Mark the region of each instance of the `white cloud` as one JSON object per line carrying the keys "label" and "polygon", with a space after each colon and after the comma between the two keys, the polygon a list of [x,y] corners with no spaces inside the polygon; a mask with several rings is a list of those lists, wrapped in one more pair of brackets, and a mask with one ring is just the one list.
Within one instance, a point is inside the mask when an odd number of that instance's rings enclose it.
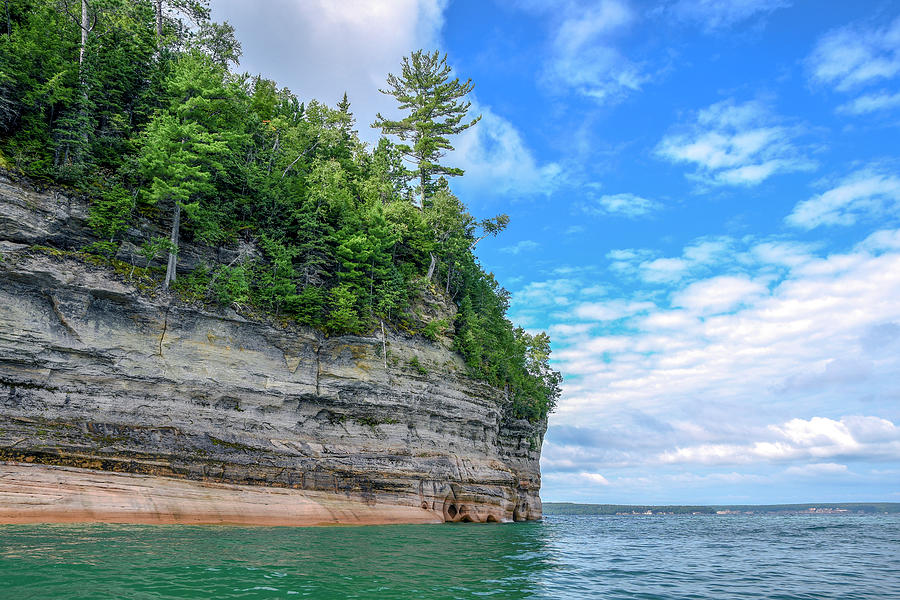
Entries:
{"label": "white cloud", "polygon": [[671,6],[672,13],[683,20],[696,22],[701,24],[708,30],[716,30],[728,28],[752,17],[762,14],[767,14],[779,9],[790,7],[793,3],[789,0],[680,0]]}
{"label": "white cloud", "polygon": [[529,283],[522,289],[513,293],[512,298],[512,305],[517,308],[524,309],[557,305],[557,306],[568,305],[570,301],[570,297],[578,293],[581,283],[578,279],[559,278],[542,281],[534,281]]}
{"label": "white cloud", "polygon": [[844,475],[849,474],[849,470],[846,465],[835,463],[810,463],[810,464],[794,466],[785,469],[784,473],[789,476],[810,477],[816,477],[840,475]]}
{"label": "white cloud", "polygon": [[639,302],[620,300],[603,302],[590,302],[581,304],[574,309],[573,315],[581,319],[586,319],[594,321],[609,321],[616,320],[642,312],[653,306],[652,304],[645,302]]}
{"label": "white cloud", "polygon": [[253,73],[261,73],[290,88],[305,101],[312,97],[333,106],[347,91],[362,139],[374,142],[380,134],[369,127],[378,111],[393,114],[397,107],[394,99],[379,93],[389,72],[398,72],[402,56],[417,48],[438,48],[447,0],[393,0],[389,2],[312,0],[301,2],[289,0],[269,0],[265,2],[248,2],[244,0],[218,0],[212,3],[213,19],[229,21],[235,28],[244,49],[240,68]]}
{"label": "white cloud", "polygon": [[554,324],[549,329],[549,333],[553,336],[557,336],[567,338],[582,336],[590,331],[595,326],[591,323],[578,323],[576,324]]}
{"label": "white cloud", "polygon": [[[597,472],[613,464],[648,464],[666,454],[669,460],[710,465],[717,462],[826,461],[846,454],[856,460],[900,457],[896,409],[900,396],[895,390],[900,358],[900,230],[884,230],[872,235],[849,252],[818,256],[816,246],[780,240],[703,239],[687,246],[679,259],[687,264],[688,280],[631,282],[626,295],[610,285],[604,302],[571,302],[568,312],[551,315],[551,324],[598,323],[564,339],[555,338],[554,361],[566,376],[563,397],[553,418],[554,427],[577,426],[596,431],[592,438],[602,448],[578,462],[580,471]],[[703,267],[684,258],[689,247],[715,267],[706,275]],[[642,260],[639,250],[622,250],[613,255],[633,263]],[[615,427],[631,432],[630,437],[611,434]],[[866,417],[832,417],[854,413],[871,415]],[[636,413],[646,415],[637,423],[630,421]],[[649,417],[663,424],[644,425]]]}
{"label": "white cloud", "polygon": [[626,2],[619,0],[602,0],[587,7],[570,5],[552,40],[550,58],[547,65],[545,76],[552,86],[561,85],[602,102],[613,102],[638,89],[649,79],[639,66],[623,55],[616,45],[616,40],[637,18]]}
{"label": "white cloud", "polygon": [[582,478],[587,480],[593,483],[601,485],[606,486],[610,485],[610,483],[602,474],[596,473],[583,472],[579,474]]}
{"label": "white cloud", "polygon": [[719,313],[729,311],[758,299],[766,290],[765,286],[744,276],[732,276],[722,275],[693,283],[674,295],[672,306],[683,307],[692,313],[705,314]]}
{"label": "white cloud", "polygon": [[640,264],[641,277],[648,282],[672,282],[677,281],[683,277],[688,271],[690,264],[686,260],[679,258],[658,258]]}
{"label": "white cloud", "polygon": [[656,283],[674,283],[692,274],[704,271],[724,260],[733,260],[733,240],[727,237],[709,237],[699,239],[685,247],[680,257],[658,257],[649,249],[619,249],[608,252],[606,257],[613,261],[610,267],[613,271],[636,276],[647,282]]}
{"label": "white cloud", "polygon": [[838,91],[848,91],[878,81],[889,80],[900,74],[900,16],[890,24],[884,27],[868,27],[853,25],[831,31],[820,38],[807,61],[811,71],[812,78],[817,82],[834,86]]}
{"label": "white cloud", "polygon": [[880,111],[884,111],[900,107],[900,92],[892,94],[883,91],[878,93],[864,95],[842,105],[838,109],[839,111],[855,115],[865,114]]}
{"label": "white cloud", "polygon": [[556,190],[565,181],[565,174],[561,165],[554,162],[540,164],[515,126],[506,119],[495,113],[488,107],[474,103],[469,114],[474,115],[482,114],[482,119],[478,124],[462,133],[455,142],[455,150],[448,155],[447,163],[465,169],[465,176],[453,184],[460,189],[482,194],[487,190],[492,193],[519,196],[546,195]]}
{"label": "white cloud", "polygon": [[795,242],[775,241],[768,241],[757,244],[750,249],[751,258],[760,263],[770,265],[774,267],[797,267],[811,259],[812,246]]}
{"label": "white cloud", "polygon": [[614,249],[607,253],[606,257],[612,260],[619,261],[628,261],[645,257],[648,251],[643,249]]}
{"label": "white cloud", "polygon": [[595,216],[616,215],[632,218],[643,216],[659,210],[663,207],[661,203],[629,193],[622,193],[610,195],[603,195],[589,202],[580,204],[579,207],[584,213]]}
{"label": "white cloud", "polygon": [[[726,464],[738,464],[763,461],[770,462],[793,460],[819,460],[836,457],[858,457],[900,460],[900,428],[888,420],[877,417],[867,417],[853,416],[838,420],[822,417],[814,417],[808,420],[796,418],[782,424],[768,426],[773,439],[745,444],[710,444],[679,448],[662,453],[658,459],[664,463]],[[842,465],[824,466],[820,464],[818,470],[843,471]],[[878,437],[866,439],[865,432],[874,428],[879,432]]]}
{"label": "white cloud", "polygon": [[538,248],[539,244],[531,240],[523,240],[513,245],[500,248],[499,252],[516,255],[526,251],[530,251]]}
{"label": "white cloud", "polygon": [[730,100],[720,102],[700,111],[694,121],[665,136],[656,147],[657,155],[672,162],[694,164],[698,170],[691,177],[709,185],[756,185],[776,174],[811,170],[815,168],[815,163],[803,155],[794,142],[799,133],[797,128],[787,126],[761,103],[753,101],[739,104]]}
{"label": "white cloud", "polygon": [[900,206],[900,177],[886,173],[876,168],[868,168],[854,172],[843,180],[835,187],[819,195],[797,204],[786,220],[791,225],[805,229],[810,229],[824,225],[852,225],[865,216],[872,218],[896,215]]}

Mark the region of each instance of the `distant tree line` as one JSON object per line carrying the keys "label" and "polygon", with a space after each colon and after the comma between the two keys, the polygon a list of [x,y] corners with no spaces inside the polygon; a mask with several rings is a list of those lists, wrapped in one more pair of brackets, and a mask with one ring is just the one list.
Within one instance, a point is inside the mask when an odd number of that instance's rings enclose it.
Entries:
{"label": "distant tree line", "polygon": [[[462,170],[440,163],[452,137],[479,121],[467,117],[472,82],[453,79],[445,57],[419,50],[403,60],[400,75],[388,75],[386,93],[395,97],[405,117],[392,121],[379,114],[375,124],[385,135],[372,150],[359,140],[347,94],[332,107],[315,100],[302,102],[290,91],[263,77],[234,73],[242,50],[230,25],[211,22],[208,0],[3,0],[0,18],[0,166],[79,191],[91,199],[90,222],[101,240],[87,250],[114,256],[126,231],[149,219],[168,236],[146,234],[141,250],[143,271],[158,257],[169,257],[161,283],[188,297],[229,306],[249,306],[332,334],[364,333],[383,322],[401,325],[428,285],[458,306],[454,342],[473,376],[507,390],[514,416],[536,420],[547,416],[559,394],[560,375],[549,366],[550,344],[546,334],[531,335],[506,320],[509,294],[479,264],[472,251],[480,239],[501,232],[509,221],[506,215],[476,220],[450,189],[447,178],[462,175]],[[184,241],[211,246],[249,244],[257,250],[230,263],[178,274],[178,248]]]}
{"label": "distant tree line", "polygon": [[630,505],[608,504],[586,504],[563,502],[544,502],[543,513],[549,515],[594,515],[639,514],[650,512],[656,514],[706,514],[713,515],[720,511],[729,511],[739,513],[768,514],[791,513],[809,513],[811,508],[820,509],[838,509],[853,513],[875,514],[900,513],[900,503],[879,502],[871,503],[823,503],[752,505]]}

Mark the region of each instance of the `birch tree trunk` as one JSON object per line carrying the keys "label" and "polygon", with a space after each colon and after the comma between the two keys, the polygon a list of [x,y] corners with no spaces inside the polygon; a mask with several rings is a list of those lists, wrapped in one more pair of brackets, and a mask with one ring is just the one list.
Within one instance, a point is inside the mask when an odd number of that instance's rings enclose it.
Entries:
{"label": "birch tree trunk", "polygon": [[155,0],[156,25],[157,45],[159,48],[162,42],[163,28],[163,19],[162,8],[163,0]]}
{"label": "birch tree trunk", "polygon": [[170,240],[172,245],[169,252],[167,268],[164,285],[164,289],[168,289],[170,283],[176,281],[177,254],[179,237],[180,219],[181,205],[177,200],[175,206],[175,210]]}
{"label": "birch tree trunk", "polygon": [[437,259],[434,253],[430,253],[431,262],[426,276],[428,280],[431,280],[434,273],[437,262]]}
{"label": "birch tree trunk", "polygon": [[88,0],[81,0],[81,41],[79,53],[79,65],[82,66],[87,43],[90,25],[88,11]]}

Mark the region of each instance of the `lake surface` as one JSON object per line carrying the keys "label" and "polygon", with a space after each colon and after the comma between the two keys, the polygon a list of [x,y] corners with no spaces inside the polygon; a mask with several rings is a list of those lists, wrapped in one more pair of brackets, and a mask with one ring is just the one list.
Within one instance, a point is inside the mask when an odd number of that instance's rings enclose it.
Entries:
{"label": "lake surface", "polygon": [[550,516],[539,524],[274,528],[90,525],[0,526],[0,598],[8,599],[313,598],[478,598],[729,599],[733,598],[810,599],[900,599],[900,515],[674,516]]}

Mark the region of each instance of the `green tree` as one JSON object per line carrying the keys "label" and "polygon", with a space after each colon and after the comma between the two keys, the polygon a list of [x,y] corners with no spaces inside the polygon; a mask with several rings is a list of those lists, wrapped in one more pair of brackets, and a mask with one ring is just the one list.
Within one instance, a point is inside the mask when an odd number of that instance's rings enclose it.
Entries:
{"label": "green tree", "polygon": [[224,69],[213,63],[208,56],[191,52],[180,59],[167,86],[171,101],[167,109],[160,111],[148,126],[139,160],[140,170],[150,183],[144,197],[150,204],[169,203],[173,212],[170,240],[171,248],[164,285],[168,287],[176,277],[176,260],[183,208],[194,222],[200,238],[208,242],[221,239],[221,222],[211,201],[215,188],[211,180],[214,174],[225,170],[225,163],[245,136],[235,122],[233,106],[235,89],[224,82]]}
{"label": "green tree", "polygon": [[234,28],[228,22],[220,23],[207,21],[202,23],[196,35],[192,41],[192,45],[210,56],[215,63],[225,68],[232,63],[237,66],[242,53],[241,44],[236,38]]}
{"label": "green tree", "polygon": [[382,93],[393,96],[399,104],[400,110],[409,112],[402,120],[391,120],[378,113],[372,126],[381,129],[382,133],[397,136],[404,142],[396,147],[415,165],[415,172],[419,179],[421,207],[425,207],[427,198],[433,194],[436,188],[435,175],[458,176],[464,174],[462,169],[446,166],[438,162],[452,146],[448,136],[460,133],[477,123],[481,119],[480,115],[470,121],[465,121],[471,102],[462,99],[475,87],[470,78],[463,84],[458,78],[450,79],[451,69],[446,61],[447,55],[441,56],[438,51],[430,52],[419,50],[403,58],[400,76],[389,74],[387,78],[388,89],[380,89]]}

